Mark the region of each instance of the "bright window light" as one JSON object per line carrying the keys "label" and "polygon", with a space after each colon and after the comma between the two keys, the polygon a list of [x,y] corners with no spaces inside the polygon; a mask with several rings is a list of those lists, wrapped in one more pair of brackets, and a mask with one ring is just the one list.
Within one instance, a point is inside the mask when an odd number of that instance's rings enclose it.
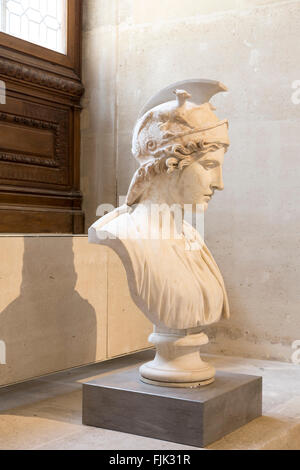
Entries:
{"label": "bright window light", "polygon": [[0,29],[1,31],[16,37],[47,48],[61,53],[66,54],[66,38],[67,0],[0,0]]}

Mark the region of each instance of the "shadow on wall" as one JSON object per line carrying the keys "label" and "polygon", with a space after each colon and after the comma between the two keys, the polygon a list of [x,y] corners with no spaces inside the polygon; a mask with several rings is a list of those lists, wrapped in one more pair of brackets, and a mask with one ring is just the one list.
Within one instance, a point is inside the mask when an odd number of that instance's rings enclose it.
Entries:
{"label": "shadow on wall", "polygon": [[24,252],[20,295],[3,310],[0,315],[0,339],[5,343],[6,351],[6,365],[0,365],[0,386],[64,369],[93,362],[96,357],[96,345],[97,325],[96,312],[89,302],[81,297],[75,289],[77,278],[74,264],[73,241],[72,237],[24,237]]}

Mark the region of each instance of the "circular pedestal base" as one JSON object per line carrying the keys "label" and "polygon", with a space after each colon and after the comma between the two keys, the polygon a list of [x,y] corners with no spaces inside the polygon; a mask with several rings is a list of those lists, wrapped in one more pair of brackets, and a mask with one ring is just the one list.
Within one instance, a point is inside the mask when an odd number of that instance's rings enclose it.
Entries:
{"label": "circular pedestal base", "polygon": [[156,345],[156,354],[154,360],[142,365],[139,370],[140,374],[140,380],[146,383],[164,387],[187,388],[194,388],[208,385],[214,382],[215,370],[212,365],[203,361],[200,356],[200,346],[208,343],[208,338],[203,332],[192,334],[177,333],[172,330],[160,331],[156,329],[154,333],[150,335],[149,341]]}
{"label": "circular pedestal base", "polygon": [[215,378],[214,377],[210,379],[201,381],[193,382],[179,383],[181,382],[166,382],[158,381],[147,379],[140,374],[140,380],[145,383],[153,385],[165,387],[180,388],[196,388],[208,385],[214,382]]}
{"label": "circular pedestal base", "polygon": [[214,367],[207,363],[200,361],[200,355],[199,358],[199,369],[183,369],[171,367],[168,367],[169,363],[161,364],[157,364],[155,360],[142,365],[139,370],[140,374],[140,380],[146,383],[166,387],[170,387],[185,388],[196,387],[208,385],[214,382],[215,372]]}

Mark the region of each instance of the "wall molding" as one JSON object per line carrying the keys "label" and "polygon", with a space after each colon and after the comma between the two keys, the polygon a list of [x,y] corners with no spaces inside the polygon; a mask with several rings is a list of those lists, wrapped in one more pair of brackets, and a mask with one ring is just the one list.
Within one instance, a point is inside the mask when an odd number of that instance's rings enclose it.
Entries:
{"label": "wall molding", "polygon": [[81,82],[57,75],[48,71],[39,69],[33,66],[26,64],[22,64],[16,61],[7,59],[0,57],[0,74],[3,76],[27,83],[40,87],[44,87],[48,88],[80,98],[84,92],[84,88]]}

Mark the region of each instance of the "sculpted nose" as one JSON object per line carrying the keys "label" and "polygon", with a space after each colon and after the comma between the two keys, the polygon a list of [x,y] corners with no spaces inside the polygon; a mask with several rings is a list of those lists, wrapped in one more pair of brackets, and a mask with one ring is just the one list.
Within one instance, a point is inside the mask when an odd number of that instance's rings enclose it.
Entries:
{"label": "sculpted nose", "polygon": [[212,185],[213,188],[222,191],[224,188],[223,177],[222,170],[222,166],[215,168],[215,172]]}

